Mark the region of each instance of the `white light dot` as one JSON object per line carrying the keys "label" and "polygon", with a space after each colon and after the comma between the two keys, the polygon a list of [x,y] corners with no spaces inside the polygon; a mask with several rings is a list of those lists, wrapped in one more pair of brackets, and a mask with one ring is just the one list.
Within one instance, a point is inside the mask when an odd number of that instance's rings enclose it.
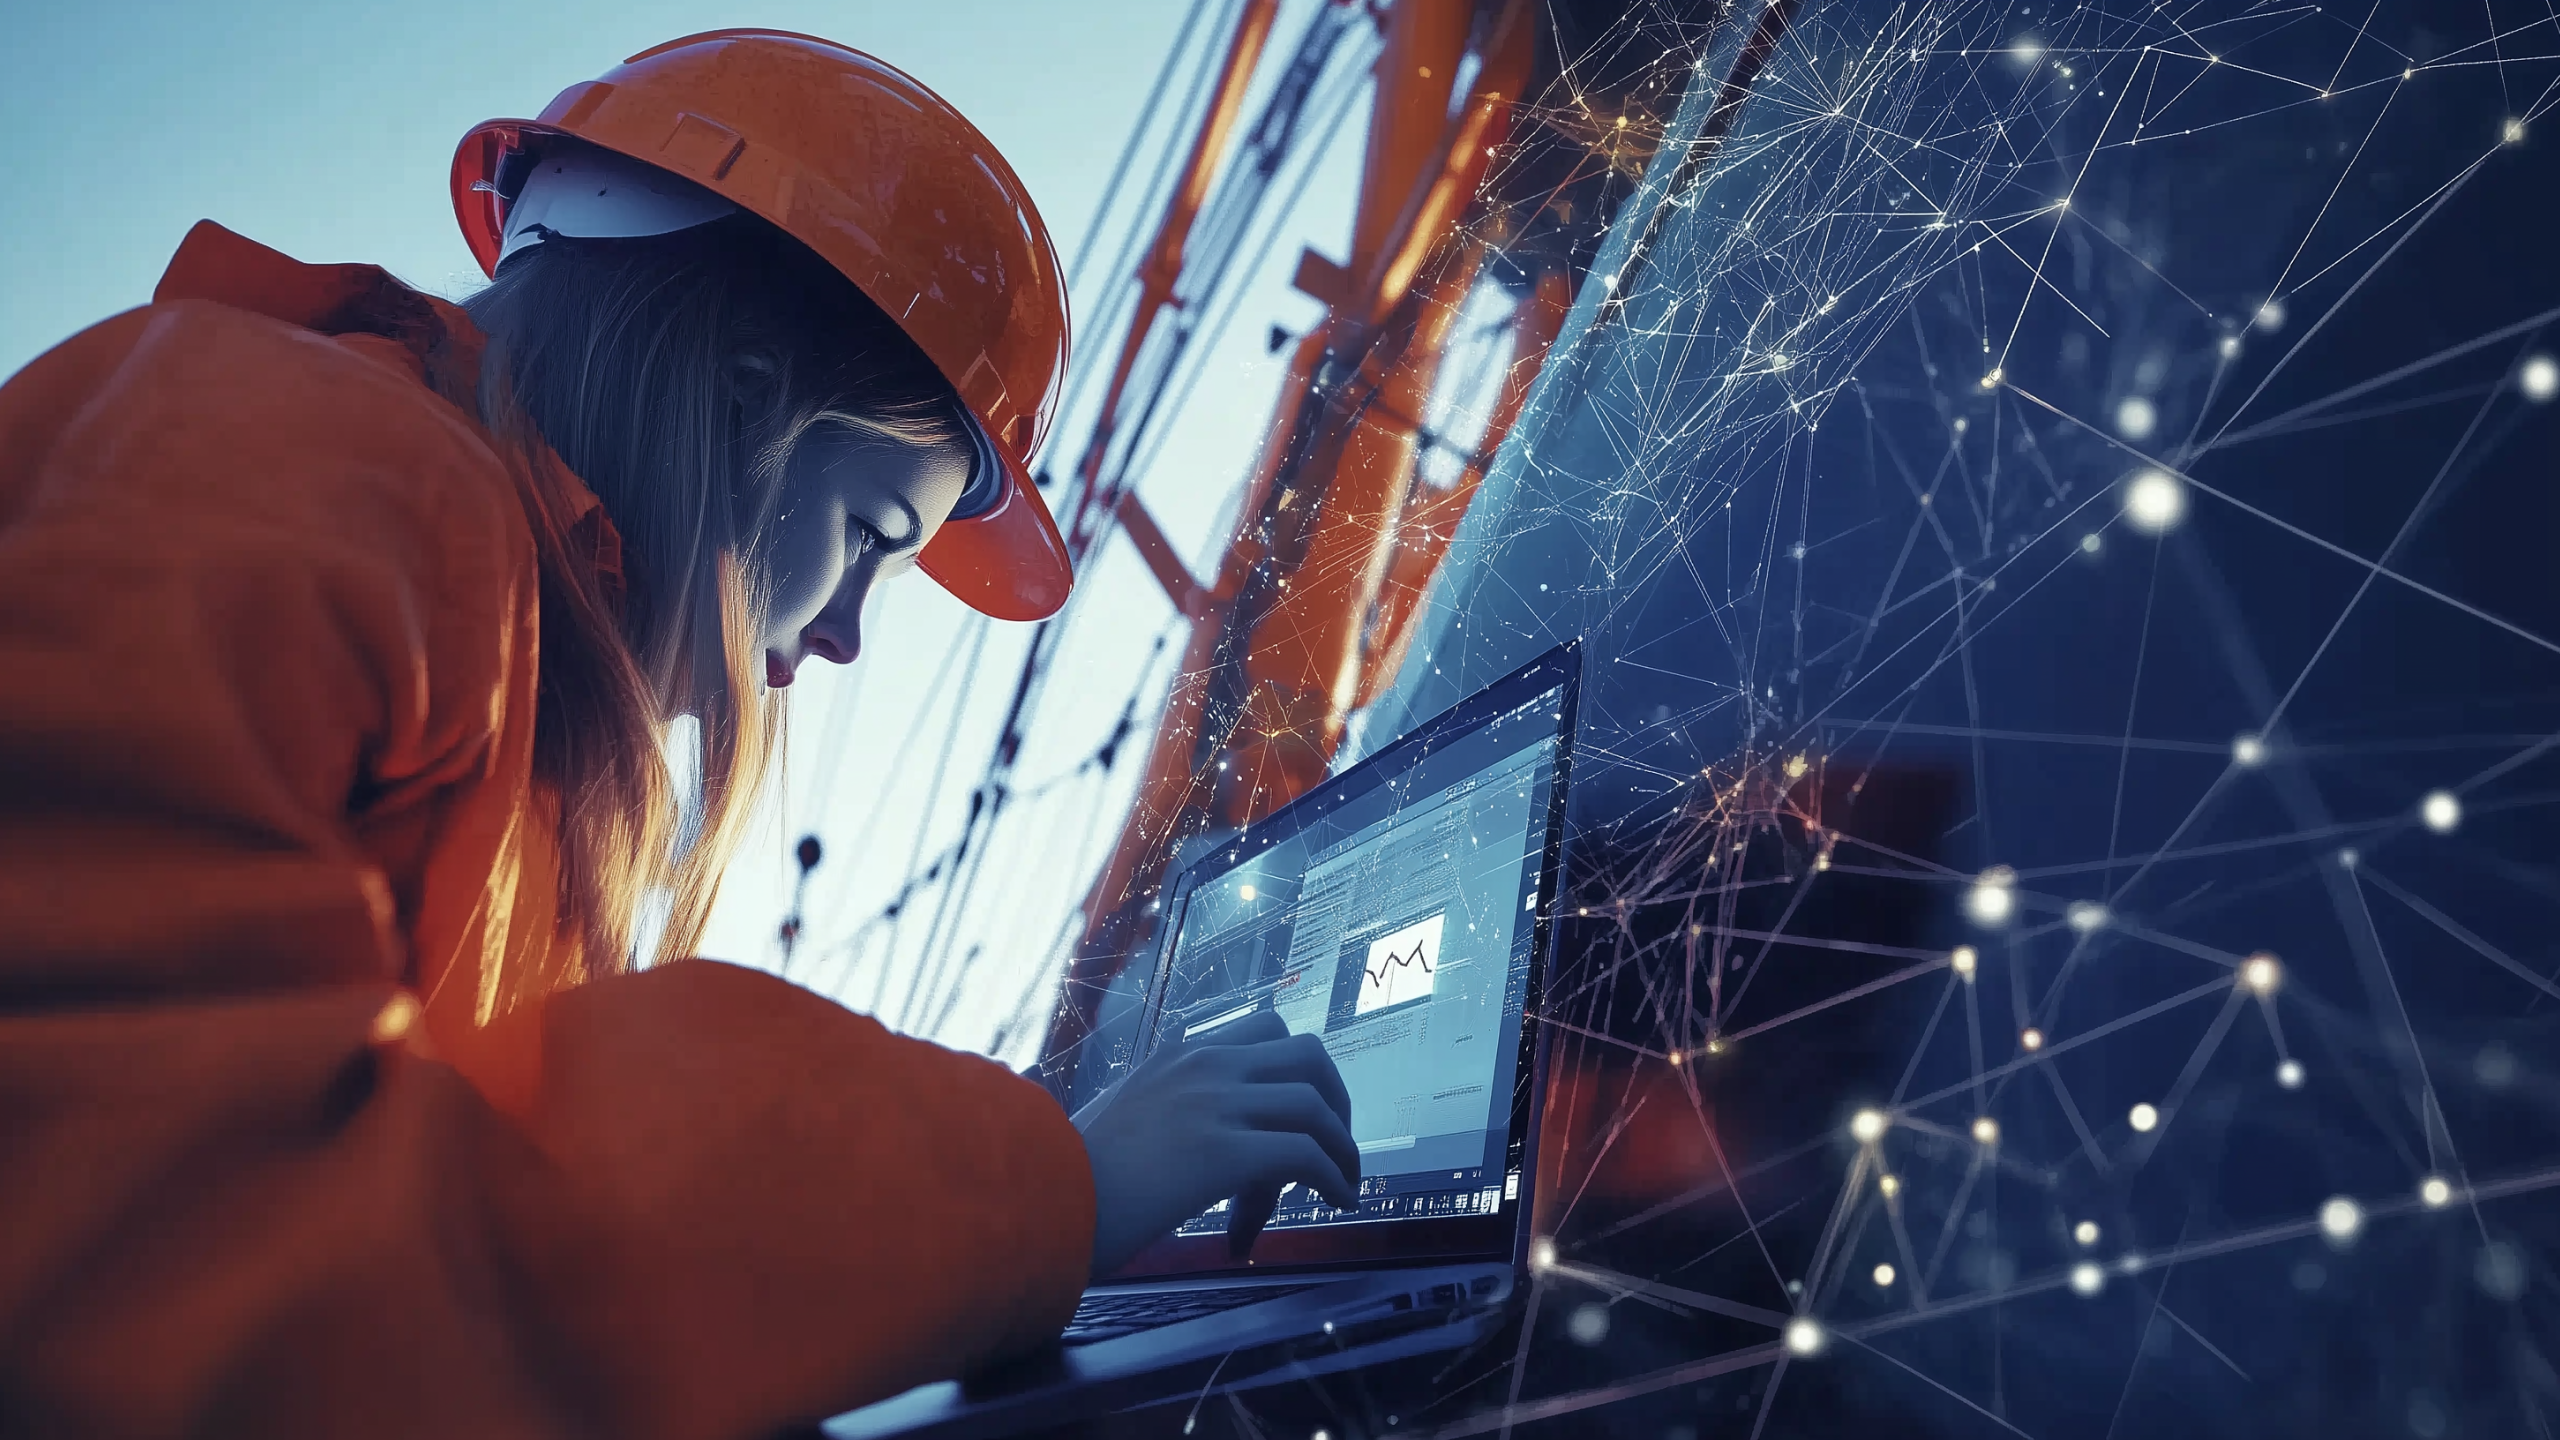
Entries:
{"label": "white light dot", "polygon": [[1950,965],[1958,975],[1969,982],[1974,978],[1978,967],[1978,953],[1973,946],[1958,946],[1951,952]]}
{"label": "white light dot", "polygon": [[2015,908],[2015,872],[2006,866],[1999,866],[1983,873],[1968,893],[1965,904],[1968,915],[1978,924],[1985,926],[2002,926],[2013,916]]}
{"label": "white light dot", "polygon": [[2288,312],[2281,300],[2271,297],[2260,306],[2255,313],[2255,321],[2258,327],[2270,333],[2280,331],[2286,322]]}
{"label": "white light dot", "polygon": [[2031,65],[2040,60],[2044,53],[2044,48],[2040,41],[2032,37],[2023,37],[2013,42],[2010,52],[2015,59]]}
{"label": "white light dot", "polygon": [[2364,1220],[2364,1215],[2359,1205],[2349,1197],[2332,1197],[2322,1205],[2318,1213],[2318,1224],[2324,1235],[2334,1243],[2342,1245],[2353,1240],[2360,1231]]}
{"label": "white light dot", "polygon": [[2299,1061],[2288,1059],[2280,1063],[2277,1072],[2277,1079],[2280,1086],[2287,1089],[2298,1089],[2304,1081],[2304,1070]]}
{"label": "white light dot", "polygon": [[2459,799],[2448,791],[2438,790],[2428,794],[2421,802],[2420,815],[2423,822],[2429,829],[2439,833],[2449,833],[2459,826],[2462,816],[2462,808]]}
{"label": "white light dot", "polygon": [[1820,1325],[1808,1317],[1799,1316],[1789,1321],[1784,1331],[1784,1342],[1790,1351],[1799,1356],[1812,1356],[1823,1348],[1826,1337]]}
{"label": "white light dot", "polygon": [[2510,118],[2505,121],[2501,131],[2501,139],[2508,144],[2520,144],[2525,137],[2526,129],[2521,119]]}
{"label": "white light dot", "polygon": [[2242,767],[2254,767],[2264,762],[2266,755],[2265,743],[2260,736],[2244,733],[2234,739],[2232,747],[2233,760]]}
{"label": "white light dot", "polygon": [[1257,894],[1256,887],[1251,884],[1245,884],[1240,886],[1238,893],[1241,899],[1248,901],[1255,899]]}
{"label": "white light dot", "polygon": [[2073,1235],[2076,1243],[2084,1247],[2094,1246],[2100,1238],[2100,1227],[2093,1221],[2083,1220],[2074,1227]]}
{"label": "white light dot", "polygon": [[1991,1118],[1986,1116],[1975,1119],[1971,1128],[1972,1137],[1980,1144],[1991,1145],[1998,1141],[2000,1132],[1997,1123]]}
{"label": "white light dot", "polygon": [[2094,1296],[2103,1289],[2105,1278],[2102,1268],[2097,1263],[2084,1261],[2072,1267],[2070,1274],[2070,1285],[2075,1292],[2084,1296]]}
{"label": "white light dot", "polygon": [[2239,336],[2233,335],[2226,335],[2218,343],[2218,350],[2221,357],[2227,360],[2236,358],[2240,353],[2242,346]]}
{"label": "white light dot", "polygon": [[1571,1311],[1567,1327],[1569,1336],[1577,1343],[1587,1346],[1596,1346],[1605,1341],[1610,1327],[1609,1311],[1605,1305],[1594,1302],[1584,1304]]}
{"label": "white light dot", "polygon": [[2547,354],[2535,354],[2525,359],[2517,371],[2518,388],[2525,398],[2536,403],[2546,403],[2560,393],[2560,362]]}
{"label": "white light dot", "polygon": [[2431,1208],[2441,1208],[2449,1204],[2452,1198],[2452,1187],[2442,1176],[2429,1175],[2419,1185],[2419,1194],[2424,1204]]}
{"label": "white light dot", "polygon": [[1863,1143],[1873,1143],[1882,1138],[1888,1127],[1888,1118],[1883,1112],[1873,1109],[1863,1109],[1854,1116],[1850,1126],[1853,1136]]}
{"label": "white light dot", "polygon": [[2144,533],[2159,534],[2171,529],[2183,519],[2187,506],[2184,483],[2175,476],[2159,469],[2147,469],[2135,475],[2127,484],[2125,494],[2125,513],[2129,523]]}
{"label": "white light dot", "polygon": [[2255,993],[2263,995],[2272,993],[2282,981],[2281,965],[2274,956],[2265,952],[2259,952],[2250,956],[2240,968],[2239,976],[2242,984]]}
{"label": "white light dot", "polygon": [[2020,1043],[2023,1049],[2033,1051],[2041,1049],[2045,1040],[2044,1032],[2034,1027],[2028,1027],[2021,1032]]}
{"label": "white light dot", "polygon": [[2094,555],[2100,552],[2103,543],[2101,537],[2094,532],[2085,535],[2081,538],[2080,547],[2083,552]]}
{"label": "white light dot", "polygon": [[1878,1263],[1871,1273],[1872,1282],[1879,1287],[1891,1287],[1897,1276],[1896,1268],[1888,1263]]}
{"label": "white light dot", "polygon": [[2152,401],[2142,396],[2131,396],[2120,402],[2115,411],[2115,425],[2120,435],[2129,440],[2140,441],[2151,436],[2157,422],[2157,411]]}
{"label": "white light dot", "polygon": [[2000,383],[2003,377],[2003,368],[1995,367],[1983,376],[1980,383],[1982,388],[1987,390],[1996,388]]}
{"label": "white light dot", "polygon": [[2109,912],[2104,905],[2091,902],[2075,902],[2069,906],[2066,912],[2066,920],[2071,928],[2084,934],[2093,932],[2103,927],[2109,918]]}
{"label": "white light dot", "polygon": [[1534,1238],[1529,1250],[1529,1265],[1533,1272],[1542,1272],[1552,1269],[1557,1259],[1557,1249],[1554,1241],[1548,1237]]}
{"label": "white light dot", "polygon": [[2136,1132],[2148,1133],[2157,1127],[2160,1117],[2159,1112],[2155,1106],[2147,1102],[2133,1105],[2128,1114],[2128,1122]]}
{"label": "white light dot", "polygon": [[1901,1187],[1899,1177],[1889,1173],[1881,1176],[1879,1180],[1879,1189],[1884,1196],[1889,1199],[1898,1195]]}

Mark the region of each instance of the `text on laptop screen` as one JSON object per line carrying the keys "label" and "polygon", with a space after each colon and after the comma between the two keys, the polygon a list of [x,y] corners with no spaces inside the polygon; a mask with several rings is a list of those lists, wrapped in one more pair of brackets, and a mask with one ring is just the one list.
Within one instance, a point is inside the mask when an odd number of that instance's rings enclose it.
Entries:
{"label": "text on laptop screen", "polygon": [[[1495,1213],[1519,1179],[1506,1164],[1525,987],[1531,970],[1558,750],[1560,687],[1496,716],[1357,794],[1286,840],[1219,870],[1216,856],[1188,877],[1165,977],[1156,1044],[1196,1040],[1262,1009],[1275,1010],[1291,1033],[1321,1034],[1348,1087],[1363,1170],[1358,1212],[1336,1210],[1303,1186],[1283,1192],[1272,1229]],[[1179,1228],[1184,1236],[1223,1233],[1225,1201]]]}

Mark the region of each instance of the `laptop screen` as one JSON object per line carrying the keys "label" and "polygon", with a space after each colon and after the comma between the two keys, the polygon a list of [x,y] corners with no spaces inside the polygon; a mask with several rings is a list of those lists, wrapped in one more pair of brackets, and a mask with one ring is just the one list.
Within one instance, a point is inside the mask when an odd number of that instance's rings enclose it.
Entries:
{"label": "laptop screen", "polygon": [[[1347,1085],[1363,1170],[1357,1211],[1338,1210],[1302,1186],[1286,1190],[1255,1254],[1256,1267],[1465,1250],[1508,1251],[1521,1193],[1530,1045],[1524,1043],[1523,1014],[1534,993],[1554,890],[1575,656],[1569,648],[1523,671],[1350,770],[1192,867],[1176,887],[1147,1047],[1198,1039],[1262,1010],[1275,1011],[1290,1032],[1321,1034]],[[1140,1259],[1147,1272],[1226,1267],[1224,1201]]]}

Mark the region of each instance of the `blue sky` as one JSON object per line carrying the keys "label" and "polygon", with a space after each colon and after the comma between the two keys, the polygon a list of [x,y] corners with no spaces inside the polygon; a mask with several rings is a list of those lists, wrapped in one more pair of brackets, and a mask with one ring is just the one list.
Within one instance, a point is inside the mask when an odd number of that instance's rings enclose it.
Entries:
{"label": "blue sky", "polygon": [[559,90],[653,44],[695,31],[748,23],[825,35],[878,53],[958,104],[1015,163],[1065,248],[1073,248],[1188,0],[1119,0],[1099,24],[1094,9],[1006,0],[823,4],[776,0],[749,9],[694,0],[453,0],[437,4],[255,0],[218,4],[91,0],[15,8],[10,46],[0,48],[0,119],[22,159],[0,235],[0,372],[10,372],[75,329],[143,299],[187,226],[206,216],[307,260],[373,260],[421,287],[452,294],[478,281],[451,215],[445,181],[455,142],[478,119],[534,113]]}
{"label": "blue sky", "polygon": [[[184,230],[208,217],[305,260],[377,262],[419,287],[453,297],[480,283],[449,210],[445,179],[458,136],[484,117],[533,114],[559,90],[653,44],[701,30],[749,23],[824,35],[867,49],[916,75],[967,113],[1014,162],[1066,255],[1084,238],[1118,152],[1189,9],[1189,0],[1125,0],[1106,8],[1006,0],[764,4],[751,11],[687,0],[457,0],[440,4],[91,2],[25,8],[0,59],[0,118],[23,160],[0,237],[0,375],[85,325],[145,300]],[[794,690],[789,764],[725,891],[704,952],[751,963],[778,963],[774,931],[790,894],[789,844],[812,829],[829,844],[795,978],[897,1022],[923,934],[911,923],[893,945],[852,946],[922,856],[949,843],[991,745],[1027,627],[991,626],[974,686],[956,678],[973,634],[960,607],[918,576],[883,589],[866,621],[866,655],[850,671],[811,665]],[[1110,539],[1079,578],[1080,614],[1021,768],[1024,787],[1069,777],[1009,829],[958,926],[984,956],[948,1004],[904,1012],[907,1026],[959,1045],[986,1047],[1004,1016],[1053,975],[1073,908],[1124,806],[1153,709],[1115,775],[1073,777],[1134,691],[1160,700],[1166,673],[1151,646],[1170,631],[1171,611],[1125,541]],[[1286,283],[1305,244],[1341,254],[1367,102],[1356,95],[1300,206],[1245,284],[1230,332],[1201,350],[1201,377],[1138,487],[1198,572],[1211,564],[1237,484],[1263,434],[1280,371],[1261,340],[1270,323],[1304,328],[1318,311]],[[1079,350],[1115,347],[1096,319],[1094,276],[1076,293]],[[1291,0],[1273,46],[1283,52],[1314,0]],[[1080,431],[1072,417],[1053,434],[1052,463],[1067,466]],[[1029,1058],[1020,1029],[1005,1053]]]}

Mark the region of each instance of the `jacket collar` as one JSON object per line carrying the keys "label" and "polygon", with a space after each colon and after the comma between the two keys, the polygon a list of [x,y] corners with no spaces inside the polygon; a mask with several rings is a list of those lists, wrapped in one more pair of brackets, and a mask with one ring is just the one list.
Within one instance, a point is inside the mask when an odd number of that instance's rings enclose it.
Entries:
{"label": "jacket collar", "polygon": [[[409,287],[378,266],[358,263],[312,264],[301,262],[208,220],[200,220],[182,240],[153,295],[155,303],[205,299],[331,336],[370,335],[391,339],[409,354],[422,383],[479,424],[478,383],[487,339],[461,307]],[[549,448],[536,442],[533,462],[550,472],[549,500],[557,509],[560,534],[593,565],[609,602],[618,607],[624,588],[621,539],[597,496]]]}

